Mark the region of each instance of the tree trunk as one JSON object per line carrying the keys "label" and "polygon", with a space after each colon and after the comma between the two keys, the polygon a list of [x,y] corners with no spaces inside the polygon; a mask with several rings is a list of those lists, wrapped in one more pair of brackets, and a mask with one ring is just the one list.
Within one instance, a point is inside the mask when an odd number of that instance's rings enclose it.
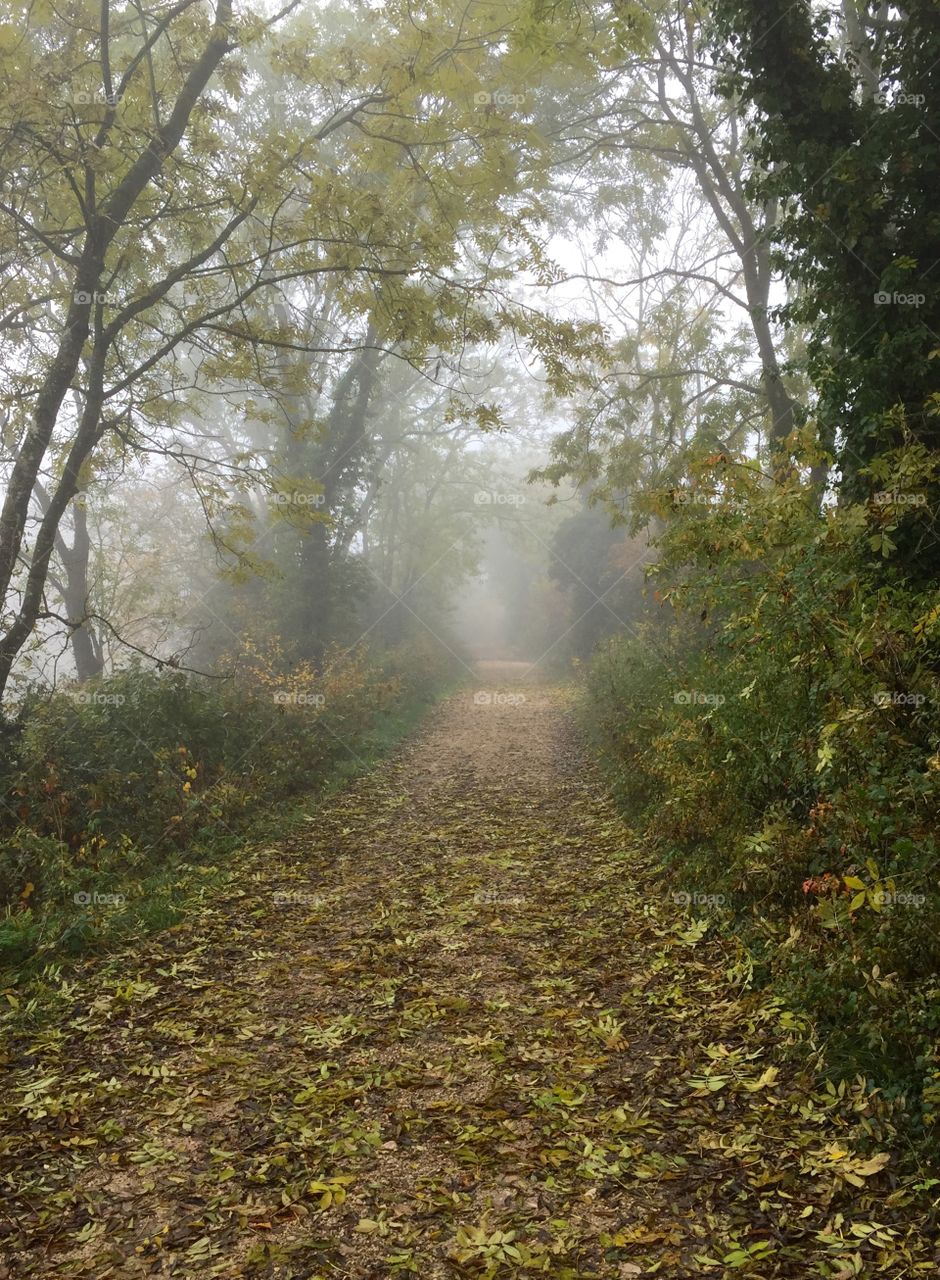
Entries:
{"label": "tree trunk", "polygon": [[[362,347],[338,382],[325,430],[325,436],[318,460],[322,474],[315,477],[323,486],[326,513],[335,510],[348,483],[344,479],[352,469],[358,477],[360,459],[365,440],[368,412],[378,369],[378,352],[373,349],[375,334],[370,324]],[[320,662],[331,639],[336,585],[334,581],[335,554],[330,527],[325,521],[317,520],[303,534],[300,556],[301,566],[300,637],[301,653],[315,662]]]}
{"label": "tree trunk", "polygon": [[73,542],[64,555],[66,615],[73,626],[70,638],[79,683],[97,678],[102,674],[104,661],[100,640],[89,618],[89,591],[88,576],[90,549],[86,507],[84,495],[78,493],[72,503],[73,523]]}
{"label": "tree trunk", "polygon": [[[89,202],[84,243],[79,257],[69,259],[75,266],[74,288],[59,346],[39,389],[33,419],[14,464],[0,516],[0,600],[8,603],[13,576],[24,550],[25,531],[40,472],[66,396],[75,379],[92,326],[93,309],[100,307],[95,298],[107,251],[139,197],[181,141],[198,100],[230,48],[228,29],[232,14],[232,0],[217,0],[214,27],[202,53],[188,74],[165,124],[161,126],[106,200],[95,209],[92,176],[87,173]],[[100,330],[100,318],[91,362],[95,364],[97,386],[89,385],[81,420],[62,476],[40,524],[18,613],[0,641],[0,698],[1,702],[17,655],[30,636],[41,611],[43,594],[59,522],[79,487],[79,470],[101,437],[100,416],[103,403],[103,365],[112,334]],[[99,137],[103,146],[110,125],[106,122]]]}

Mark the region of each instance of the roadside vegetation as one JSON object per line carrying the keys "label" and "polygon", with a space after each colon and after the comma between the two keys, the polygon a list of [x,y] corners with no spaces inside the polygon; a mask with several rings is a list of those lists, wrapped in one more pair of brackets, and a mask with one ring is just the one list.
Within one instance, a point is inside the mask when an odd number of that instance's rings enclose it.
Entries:
{"label": "roadside vegetation", "polygon": [[328,656],[321,669],[285,664],[283,653],[248,653],[237,674],[216,680],[130,668],[90,686],[65,690],[23,709],[22,727],[15,727],[4,786],[13,806],[3,812],[4,859],[0,873],[0,895],[9,907],[0,927],[0,964],[7,982],[179,922],[192,897],[202,894],[207,879],[230,871],[244,848],[297,816],[294,808],[316,806],[319,794],[374,763],[453,682],[460,669],[439,646],[415,642],[377,658],[364,651]]}

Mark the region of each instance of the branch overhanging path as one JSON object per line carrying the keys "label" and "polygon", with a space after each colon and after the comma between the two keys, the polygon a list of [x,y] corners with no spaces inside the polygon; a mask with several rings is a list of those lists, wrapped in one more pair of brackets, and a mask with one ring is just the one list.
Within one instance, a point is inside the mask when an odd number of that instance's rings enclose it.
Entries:
{"label": "branch overhanging path", "polygon": [[[370,1278],[546,1275],[559,1277],[935,1275],[934,1242],[919,1232],[916,1193],[896,1183],[879,1137],[879,1105],[861,1086],[830,1092],[793,1064],[798,1021],[770,996],[745,989],[739,955],[681,907],[623,824],[573,734],[561,693],[519,678],[526,664],[481,667],[486,697],[455,693],[391,759],[312,813],[303,834],[245,852],[225,889],[191,912],[183,923],[114,958],[85,963],[59,1008],[59,1024],[16,1033],[7,1044],[0,1133],[7,1220],[0,1239],[0,1276],[251,1276]],[[862,1270],[838,1269],[855,1255]]]}

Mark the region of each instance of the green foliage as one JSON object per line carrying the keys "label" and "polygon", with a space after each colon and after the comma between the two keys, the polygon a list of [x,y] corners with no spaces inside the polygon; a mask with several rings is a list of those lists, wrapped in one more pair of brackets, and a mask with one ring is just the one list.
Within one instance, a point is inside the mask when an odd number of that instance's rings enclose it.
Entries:
{"label": "green foliage", "polygon": [[[940,795],[940,597],[935,589],[912,590],[890,552],[875,571],[868,560],[889,519],[904,536],[924,515],[917,504],[885,514],[884,504],[842,504],[818,510],[801,479],[770,485],[752,463],[719,455],[691,467],[689,485],[648,498],[649,508],[667,522],[655,596],[669,621],[648,624],[639,639],[618,637],[597,655],[590,671],[583,719],[602,744],[625,803],[641,813],[656,844],[688,884],[690,873],[705,893],[723,895],[750,939],[763,974],[811,1012],[828,1041],[830,1067],[836,1072],[865,1069],[880,1086],[907,1093],[910,1107],[925,1124],[938,1044],[937,994],[940,989],[940,835],[937,818]],[[915,454],[875,462],[923,484],[926,459]]]}
{"label": "green foliage", "polygon": [[[729,93],[757,110],[752,138],[758,174],[753,194],[762,200],[779,201],[782,215],[776,234],[778,265],[794,286],[784,318],[810,326],[806,366],[818,395],[818,431],[825,446],[835,450],[845,493],[856,499],[866,490],[866,469],[875,455],[913,440],[936,452],[940,436],[937,414],[940,366],[935,359],[940,329],[940,290],[934,266],[940,254],[940,215],[935,197],[940,179],[940,102],[936,90],[936,68],[940,54],[940,20],[933,0],[920,0],[875,18],[866,6],[845,5],[847,49],[835,47],[827,11],[800,0],[719,0],[714,6]],[[935,573],[936,547],[915,540],[906,545],[909,573]],[[940,494],[934,477],[927,497],[933,510]]]}
{"label": "green foliage", "polygon": [[319,675],[283,661],[277,649],[246,653],[232,678],[214,681],[132,668],[105,680],[27,704],[3,776],[5,857],[0,867],[0,965],[20,965],[35,954],[78,953],[111,938],[171,923],[195,862],[232,856],[246,827],[287,797],[317,791],[330,781],[360,767],[396,738],[412,709],[424,707],[454,676],[441,646],[416,642],[372,659],[363,652],[333,656]]}

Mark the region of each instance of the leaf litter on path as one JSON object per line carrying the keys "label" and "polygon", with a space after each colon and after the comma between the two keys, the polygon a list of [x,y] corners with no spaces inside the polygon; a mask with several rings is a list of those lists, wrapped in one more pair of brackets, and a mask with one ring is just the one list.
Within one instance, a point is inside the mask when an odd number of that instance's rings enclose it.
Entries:
{"label": "leaf litter on path", "polygon": [[735,986],[734,947],[676,907],[647,856],[621,822],[570,729],[558,692],[526,684],[524,698],[476,703],[468,692],[454,695],[396,755],[310,816],[302,835],[244,854],[227,889],[180,925],[118,956],[85,964],[41,1026],[15,1027],[7,1040],[0,1134],[5,1210],[0,1232],[0,1277],[350,1277],[553,1277],[564,1280],[642,1276],[903,1277],[939,1274],[924,1194],[894,1173],[885,1108],[860,1083],[820,1086],[786,1052],[799,1024],[772,996]]}

